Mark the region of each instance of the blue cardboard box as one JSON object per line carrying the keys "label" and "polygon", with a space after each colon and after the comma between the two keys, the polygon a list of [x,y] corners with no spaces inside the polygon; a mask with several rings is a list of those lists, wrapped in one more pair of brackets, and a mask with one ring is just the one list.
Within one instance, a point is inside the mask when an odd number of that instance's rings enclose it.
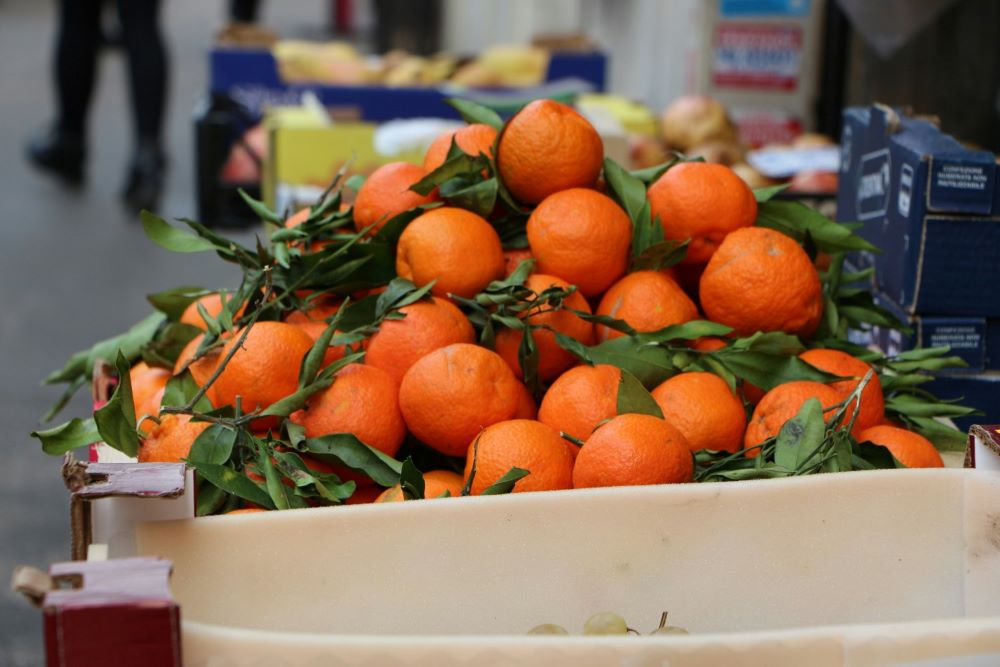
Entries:
{"label": "blue cardboard box", "polygon": [[958,373],[937,375],[933,381],[923,386],[940,398],[951,399],[961,399],[961,404],[975,408],[984,414],[953,419],[957,427],[964,431],[974,424],[1000,423],[1000,372],[986,372],[984,373]]}
{"label": "blue cardboard box", "polygon": [[[926,120],[910,118],[885,106],[847,108],[844,113],[841,146],[841,175],[837,201],[837,220],[864,222],[860,234],[883,251],[874,257],[877,287],[909,314],[922,313],[1000,317],[1000,180],[994,154],[967,148]],[[871,259],[856,258],[855,265],[864,267]]]}
{"label": "blue cardboard box", "polygon": [[[377,85],[338,86],[322,84],[291,84],[281,80],[276,60],[268,49],[218,47],[209,51],[211,93],[228,95],[258,117],[264,107],[297,105],[305,91],[312,91],[324,105],[357,109],[360,116],[359,120],[381,122],[402,118],[432,117],[443,118],[459,118],[457,111],[443,101],[452,94],[438,87],[390,87]],[[551,55],[546,80],[550,82],[573,79],[586,91],[604,91],[606,82],[606,56],[600,52],[583,53],[555,52]]]}
{"label": "blue cardboard box", "polygon": [[858,344],[875,346],[891,355],[917,347],[934,347],[947,345],[951,347],[951,353],[963,359],[969,365],[963,372],[979,372],[987,370],[1000,370],[1000,318],[939,315],[912,315],[883,295],[875,293],[875,302],[891,312],[911,328],[913,332],[908,334],[901,331],[875,326],[863,331],[851,332],[851,339]]}

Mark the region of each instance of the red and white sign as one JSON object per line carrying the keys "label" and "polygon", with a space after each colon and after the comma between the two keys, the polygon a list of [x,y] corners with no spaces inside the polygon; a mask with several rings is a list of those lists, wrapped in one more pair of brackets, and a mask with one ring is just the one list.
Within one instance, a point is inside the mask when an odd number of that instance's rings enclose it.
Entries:
{"label": "red and white sign", "polygon": [[716,27],[713,51],[712,78],[714,85],[721,87],[790,91],[797,88],[800,74],[803,51],[802,29],[794,26],[731,24],[721,24]]}

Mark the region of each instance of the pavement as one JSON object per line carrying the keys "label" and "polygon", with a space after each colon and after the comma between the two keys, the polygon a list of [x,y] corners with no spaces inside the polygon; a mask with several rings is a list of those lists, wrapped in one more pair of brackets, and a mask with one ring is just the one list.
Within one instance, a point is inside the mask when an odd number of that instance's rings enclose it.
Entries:
{"label": "pavement", "polygon": [[[0,347],[5,357],[0,375],[0,424],[7,424],[0,490],[0,582],[20,563],[40,566],[69,559],[68,498],[59,475],[59,460],[46,456],[29,434],[62,389],[41,386],[39,381],[76,351],[124,329],[151,311],[144,295],[179,285],[235,287],[237,271],[211,254],[175,255],[146,240],[136,214],[123,211],[119,198],[132,137],[123,55],[113,51],[103,56],[91,112],[88,180],[85,190],[70,193],[27,167],[22,155],[25,139],[52,119],[51,48],[54,36],[56,3],[33,0],[0,0],[0,272]],[[170,96],[167,141],[171,164],[168,186],[159,211],[166,218],[195,216],[191,110],[207,85],[206,52],[226,15],[227,2],[162,2],[162,24],[170,50]],[[41,613],[4,588],[0,598],[0,664],[10,667],[43,665]],[[316,34],[325,22],[326,3],[318,0],[266,5],[264,19],[284,35]],[[59,418],[88,415],[90,407],[87,392],[82,390]]]}

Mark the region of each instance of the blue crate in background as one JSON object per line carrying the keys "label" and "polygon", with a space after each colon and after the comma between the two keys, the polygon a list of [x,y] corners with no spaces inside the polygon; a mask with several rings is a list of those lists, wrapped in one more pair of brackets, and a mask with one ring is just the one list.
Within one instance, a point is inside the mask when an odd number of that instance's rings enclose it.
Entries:
{"label": "blue crate in background", "polygon": [[[876,287],[908,313],[1000,317],[1000,180],[994,154],[967,148],[929,122],[880,106],[848,108],[844,113],[841,148],[841,173],[837,204],[837,220],[865,222],[860,234],[884,251],[874,257]],[[862,258],[855,263],[863,267],[870,261]]]}
{"label": "blue crate in background", "polygon": [[[271,52],[265,49],[220,47],[210,50],[210,91],[215,94],[227,95],[258,116],[266,105],[297,105],[305,92],[310,90],[326,106],[351,108],[358,112],[360,120],[381,122],[402,118],[435,117],[442,118],[458,118],[458,113],[443,100],[453,94],[445,87],[389,87],[378,85],[353,86],[297,83],[291,84],[281,79],[276,61]],[[606,84],[607,57],[601,52],[555,52],[551,54],[546,80],[549,84],[561,81],[576,82],[572,90],[604,91]],[[540,90],[544,96],[557,89],[544,85]],[[532,89],[511,89],[510,94],[515,95]]]}

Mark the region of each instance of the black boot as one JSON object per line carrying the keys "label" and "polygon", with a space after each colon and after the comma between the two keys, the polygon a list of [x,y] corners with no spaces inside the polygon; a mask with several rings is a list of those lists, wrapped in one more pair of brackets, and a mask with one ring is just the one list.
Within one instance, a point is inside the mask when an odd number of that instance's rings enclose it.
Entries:
{"label": "black boot", "polygon": [[157,144],[143,144],[134,153],[122,197],[126,207],[131,211],[152,210],[156,208],[162,191],[164,177],[166,169],[166,156]]}
{"label": "black boot", "polygon": [[34,167],[55,176],[68,185],[75,187],[82,185],[84,176],[83,167],[85,152],[82,138],[69,136],[57,130],[52,130],[31,141],[27,148],[27,158]]}

